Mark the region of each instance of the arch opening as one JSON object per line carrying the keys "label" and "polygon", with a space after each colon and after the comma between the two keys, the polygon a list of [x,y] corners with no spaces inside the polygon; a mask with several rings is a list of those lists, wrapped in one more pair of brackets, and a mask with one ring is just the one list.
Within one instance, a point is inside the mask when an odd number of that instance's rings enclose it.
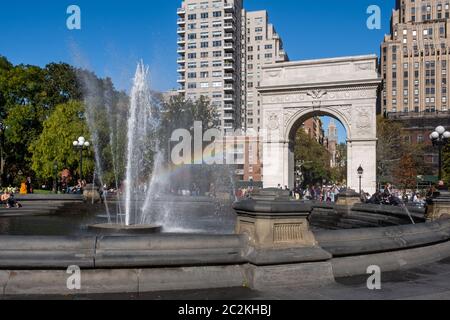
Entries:
{"label": "arch opening", "polygon": [[303,198],[307,198],[317,200],[334,201],[335,197],[339,190],[347,186],[348,174],[347,158],[349,130],[339,116],[330,112],[314,110],[309,111],[297,114],[286,128],[286,136],[289,142],[289,178],[290,188],[297,191],[296,196],[302,194]]}

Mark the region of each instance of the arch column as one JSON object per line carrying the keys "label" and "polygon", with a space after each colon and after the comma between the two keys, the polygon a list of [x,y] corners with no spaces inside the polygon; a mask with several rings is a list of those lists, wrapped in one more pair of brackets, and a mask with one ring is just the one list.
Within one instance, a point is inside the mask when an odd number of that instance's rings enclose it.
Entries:
{"label": "arch column", "polygon": [[360,164],[364,170],[361,181],[361,186],[363,191],[372,195],[376,192],[376,174],[377,170],[376,165],[376,153],[377,139],[369,139],[365,140],[349,140],[347,143],[347,186],[355,191],[359,192],[359,176],[357,172]]}
{"label": "arch column", "polygon": [[279,141],[264,141],[263,146],[264,179],[264,188],[275,188],[279,185],[283,187],[287,185],[291,188],[290,179],[291,164],[293,164],[294,158],[294,154],[290,150],[290,145],[289,141],[277,140]]}

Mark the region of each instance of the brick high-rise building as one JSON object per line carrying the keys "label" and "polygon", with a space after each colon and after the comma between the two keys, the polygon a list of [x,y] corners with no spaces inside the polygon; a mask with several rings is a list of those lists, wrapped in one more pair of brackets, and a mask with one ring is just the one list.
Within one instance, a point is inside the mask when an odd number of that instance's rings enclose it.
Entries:
{"label": "brick high-rise building", "polygon": [[209,97],[212,105],[216,107],[220,117],[221,128],[227,130],[241,129],[241,88],[242,84],[241,77],[241,48],[242,0],[184,0],[178,11],[178,51],[179,93],[185,94],[186,99],[196,100],[201,96]]}
{"label": "brick high-rise building", "polygon": [[304,122],[301,127],[304,131],[309,137],[317,142],[322,145],[324,144],[324,138],[325,138],[322,119],[319,117],[312,117]]}
{"label": "brick high-rise building", "polygon": [[450,11],[449,0],[397,0],[396,7],[393,13],[391,24],[391,34],[386,36],[381,46],[381,73],[384,80],[384,85],[381,98],[381,111],[385,113],[409,112],[447,112],[450,83],[448,79],[449,70],[450,20]]}

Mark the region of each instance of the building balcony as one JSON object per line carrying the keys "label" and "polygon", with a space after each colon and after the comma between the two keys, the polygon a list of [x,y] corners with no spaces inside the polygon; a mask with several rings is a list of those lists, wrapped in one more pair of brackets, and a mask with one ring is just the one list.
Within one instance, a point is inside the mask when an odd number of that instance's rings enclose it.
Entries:
{"label": "building balcony", "polygon": [[234,4],[230,3],[225,3],[224,6],[224,10],[227,12],[234,12]]}
{"label": "building balcony", "polygon": [[179,93],[185,93],[186,90],[184,86],[180,87],[179,87],[177,91]]}
{"label": "building balcony", "polygon": [[225,94],[224,97],[224,101],[231,102],[229,101],[234,101],[234,95],[230,94]]}
{"label": "building balcony", "polygon": [[186,52],[186,48],[183,46],[181,46],[177,48],[177,53],[181,53],[179,54],[184,53]]}
{"label": "building balcony", "polygon": [[235,75],[234,77],[233,73],[226,73],[224,76],[224,80],[229,81],[231,80],[232,81],[236,80],[235,79]]}
{"label": "building balcony", "polygon": [[183,18],[178,18],[177,20],[177,24],[180,25],[185,25],[186,24],[186,20]]}
{"label": "building balcony", "polygon": [[180,34],[185,34],[186,30],[186,28],[184,27],[181,27],[177,28],[177,33]]}
{"label": "building balcony", "polygon": [[182,64],[184,64],[186,62],[185,57],[180,57],[177,59],[177,63]]}
{"label": "building balcony", "polygon": [[235,89],[233,84],[225,84],[224,86],[224,90],[227,91],[234,91]]}
{"label": "building balcony", "polygon": [[225,21],[231,21],[229,20],[235,21],[235,18],[233,13],[225,13],[224,18]]}
{"label": "building balcony", "polygon": [[177,42],[178,45],[185,44],[186,40],[185,42],[185,38],[179,38],[178,37]]}
{"label": "building balcony", "polygon": [[225,106],[223,107],[224,111],[229,111],[227,112],[232,111],[234,111],[234,104],[227,103],[223,105]]}
{"label": "building balcony", "polygon": [[177,14],[181,16],[184,16],[186,13],[186,9],[184,8],[178,8],[177,10]]}
{"label": "building balcony", "polygon": [[233,121],[235,120],[235,115],[231,113],[225,113],[223,117],[224,120]]}
{"label": "building balcony", "polygon": [[233,60],[234,62],[234,55],[231,53],[226,53],[224,56],[224,60]]}
{"label": "building balcony", "polygon": [[273,35],[273,39],[280,39],[280,37],[278,33],[274,33]]}
{"label": "building balcony", "polygon": [[180,83],[185,83],[186,81],[185,77],[178,77],[177,82]]}
{"label": "building balcony", "polygon": [[233,41],[235,40],[234,34],[232,33],[226,33],[224,36],[224,40]]}
{"label": "building balcony", "polygon": [[225,41],[223,48],[226,50],[234,50],[234,43],[226,42]]}
{"label": "building balcony", "polygon": [[224,69],[227,70],[234,70],[234,64],[232,63],[225,63],[224,65]]}
{"label": "building balcony", "polygon": [[179,73],[183,73],[186,72],[186,68],[184,66],[180,66],[177,68],[177,72]]}
{"label": "building balcony", "polygon": [[235,27],[234,23],[225,23],[224,25],[224,29],[227,30],[235,31]]}

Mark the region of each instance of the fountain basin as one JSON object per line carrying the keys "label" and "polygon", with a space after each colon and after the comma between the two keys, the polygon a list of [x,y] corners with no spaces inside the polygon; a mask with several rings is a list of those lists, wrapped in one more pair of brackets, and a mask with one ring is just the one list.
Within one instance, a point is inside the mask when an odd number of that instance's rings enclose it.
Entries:
{"label": "fountain basin", "polygon": [[89,231],[96,232],[94,233],[105,235],[136,235],[153,234],[158,233],[162,231],[162,226],[154,225],[131,225],[129,226],[121,224],[97,224],[88,226]]}

